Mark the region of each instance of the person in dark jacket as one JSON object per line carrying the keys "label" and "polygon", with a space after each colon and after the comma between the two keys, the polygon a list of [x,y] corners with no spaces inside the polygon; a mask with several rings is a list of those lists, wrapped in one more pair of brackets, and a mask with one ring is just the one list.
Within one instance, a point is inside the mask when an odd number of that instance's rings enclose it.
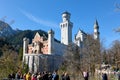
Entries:
{"label": "person in dark jacket", "polygon": [[62,80],[70,80],[70,78],[67,72],[64,72],[66,73],[62,76]]}
{"label": "person in dark jacket", "polygon": [[106,73],[103,73],[102,76],[102,80],[108,80],[108,78]]}
{"label": "person in dark jacket", "polygon": [[61,80],[64,80],[64,76],[65,72],[63,72],[63,74],[61,76]]}
{"label": "person in dark jacket", "polygon": [[52,80],[52,74],[49,72],[48,76],[49,80]]}
{"label": "person in dark jacket", "polygon": [[49,80],[48,76],[48,72],[45,71],[43,76],[43,80]]}
{"label": "person in dark jacket", "polygon": [[88,80],[89,76],[89,75],[88,71],[84,71],[83,74],[84,80]]}
{"label": "person in dark jacket", "polygon": [[57,72],[57,71],[56,69],[52,75],[52,80],[59,80],[59,76]]}
{"label": "person in dark jacket", "polygon": [[118,71],[117,76],[118,76],[118,80],[120,80],[120,71]]}

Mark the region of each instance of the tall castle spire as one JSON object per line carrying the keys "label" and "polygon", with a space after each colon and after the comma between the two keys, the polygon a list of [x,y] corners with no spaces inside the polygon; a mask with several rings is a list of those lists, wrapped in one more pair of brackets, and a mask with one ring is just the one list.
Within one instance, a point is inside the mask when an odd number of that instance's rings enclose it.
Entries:
{"label": "tall castle spire", "polygon": [[62,13],[62,18],[63,22],[60,23],[61,33],[61,43],[65,44],[66,45],[67,45],[72,42],[72,30],[73,24],[70,20],[71,13],[70,15],[70,13],[66,11],[67,12]]}
{"label": "tall castle spire", "polygon": [[99,31],[99,27],[97,19],[94,24],[94,39],[99,40],[99,33],[100,35]]}

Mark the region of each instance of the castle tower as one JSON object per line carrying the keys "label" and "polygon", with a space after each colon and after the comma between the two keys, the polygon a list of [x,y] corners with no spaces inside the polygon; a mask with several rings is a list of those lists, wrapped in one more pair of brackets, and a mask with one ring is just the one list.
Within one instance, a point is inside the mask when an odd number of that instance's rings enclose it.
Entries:
{"label": "castle tower", "polygon": [[94,38],[95,40],[99,40],[99,33],[100,35],[99,30],[99,26],[97,21],[96,19],[94,26]]}
{"label": "castle tower", "polygon": [[51,29],[52,30],[48,31],[48,54],[49,54],[53,53],[54,47],[54,31]]}
{"label": "castle tower", "polygon": [[25,36],[25,38],[23,38],[23,53],[27,53],[28,49],[29,39],[28,40]]}
{"label": "castle tower", "polygon": [[24,54],[28,53],[28,49],[29,39],[25,37],[24,39],[23,37],[23,63],[25,61],[26,64],[28,64],[28,57],[24,57]]}
{"label": "castle tower", "polygon": [[70,18],[71,14],[67,12],[64,12],[62,15],[63,22],[61,24],[60,22],[61,32],[61,43],[65,44],[66,45],[67,45],[72,42],[72,30],[73,24],[74,23],[70,22]]}

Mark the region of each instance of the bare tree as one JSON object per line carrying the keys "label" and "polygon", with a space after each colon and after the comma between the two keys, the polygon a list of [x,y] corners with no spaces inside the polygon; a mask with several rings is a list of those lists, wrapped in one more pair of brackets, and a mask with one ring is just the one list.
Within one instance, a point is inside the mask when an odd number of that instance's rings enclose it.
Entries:
{"label": "bare tree", "polygon": [[80,59],[81,57],[80,49],[77,45],[73,44],[69,44],[66,51],[64,55],[64,59],[63,66],[65,66],[65,69],[64,70],[69,72],[72,76],[74,79],[75,80],[79,80],[77,78],[81,75],[82,71],[81,68],[82,70],[81,66],[82,68],[80,60],[82,59]]}
{"label": "bare tree", "polygon": [[109,58],[113,61],[111,61],[113,65],[116,65],[116,67],[120,67],[119,63],[120,61],[120,41],[116,40],[117,41],[114,41],[112,46],[109,50],[109,56],[110,54]]}
{"label": "bare tree", "polygon": [[[83,47],[78,47],[77,45],[73,44],[68,45],[67,49],[64,55],[65,60],[64,64],[66,68],[66,70],[72,74],[72,75],[77,76],[77,77],[81,75],[82,76],[83,76],[82,72],[84,71],[82,70],[88,70],[94,77],[95,71],[96,66],[100,65],[101,61],[100,58],[101,60],[100,51],[100,44],[98,40],[94,40],[92,36],[90,35],[89,34],[83,44]],[[74,80],[76,79],[77,80],[79,79],[74,78]]]}
{"label": "bare tree", "polygon": [[83,62],[87,69],[88,70],[90,71],[92,76],[94,76],[95,72],[95,69],[98,65],[99,67],[101,63],[101,59],[100,48],[100,44],[99,40],[94,40],[92,36],[90,35],[88,35],[87,38],[84,43],[83,52],[83,58],[82,58],[84,62]]}

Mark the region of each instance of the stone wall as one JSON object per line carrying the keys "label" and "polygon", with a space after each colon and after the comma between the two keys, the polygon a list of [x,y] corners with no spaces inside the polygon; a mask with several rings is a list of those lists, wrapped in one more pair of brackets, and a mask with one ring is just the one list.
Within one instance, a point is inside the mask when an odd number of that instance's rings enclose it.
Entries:
{"label": "stone wall", "polygon": [[61,55],[63,55],[65,51],[67,46],[63,44],[55,42],[54,43],[54,54]]}
{"label": "stone wall", "polygon": [[32,72],[46,71],[55,71],[53,70],[58,69],[61,64],[63,59],[62,56],[57,55],[53,55],[39,54],[26,54],[24,55],[25,61],[25,63],[28,64],[29,67],[29,71]]}

